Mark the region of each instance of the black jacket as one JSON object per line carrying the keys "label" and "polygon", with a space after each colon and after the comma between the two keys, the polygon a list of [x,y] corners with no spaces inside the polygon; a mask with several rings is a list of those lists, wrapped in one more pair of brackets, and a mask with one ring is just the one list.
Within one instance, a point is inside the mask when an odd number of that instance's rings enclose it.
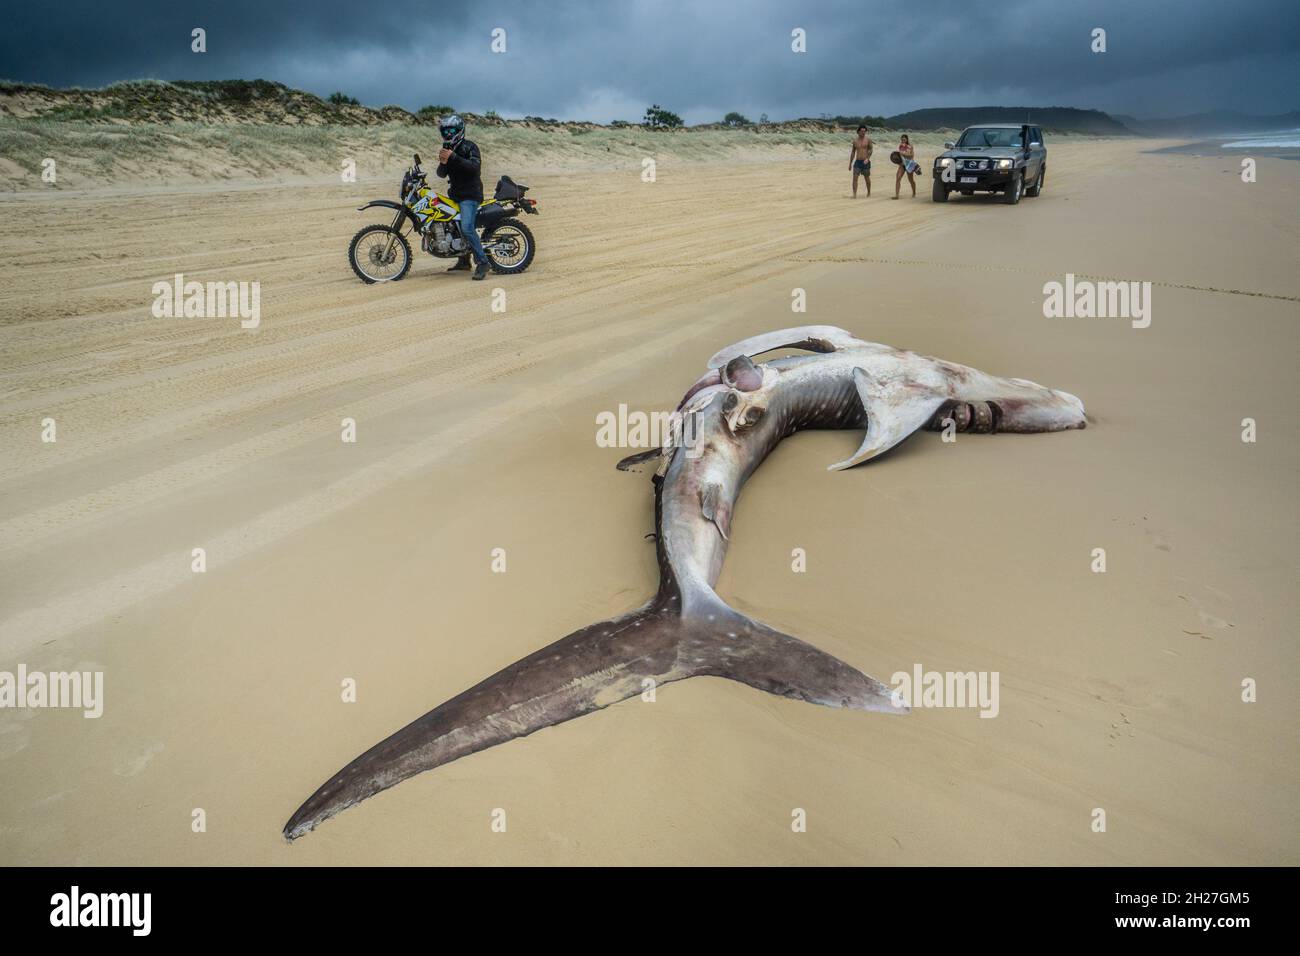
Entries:
{"label": "black jacket", "polygon": [[483,198],[483,188],[480,175],[481,161],[479,149],[471,140],[463,139],[452,152],[446,163],[439,164],[435,173],[440,177],[449,178],[448,195],[456,201],[475,200],[481,202]]}

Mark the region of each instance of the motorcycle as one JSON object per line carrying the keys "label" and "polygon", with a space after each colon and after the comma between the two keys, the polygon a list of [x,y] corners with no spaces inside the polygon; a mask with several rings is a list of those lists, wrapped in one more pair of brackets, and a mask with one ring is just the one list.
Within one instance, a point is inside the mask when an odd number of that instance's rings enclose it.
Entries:
{"label": "motorcycle", "polygon": [[[402,179],[398,202],[377,199],[357,208],[385,207],[397,210],[392,223],[365,226],[351,239],[348,258],[356,275],[367,284],[401,280],[412,266],[412,248],[404,232],[409,225],[412,235],[419,235],[422,251],[439,258],[459,258],[469,254],[469,247],[462,230],[459,203],[429,188],[418,152]],[[493,272],[518,275],[527,269],[535,256],[535,239],[526,225],[517,218],[519,213],[537,215],[536,201],[525,197],[528,185],[515,183],[507,176],[500,177],[493,198],[479,205],[476,226]]]}

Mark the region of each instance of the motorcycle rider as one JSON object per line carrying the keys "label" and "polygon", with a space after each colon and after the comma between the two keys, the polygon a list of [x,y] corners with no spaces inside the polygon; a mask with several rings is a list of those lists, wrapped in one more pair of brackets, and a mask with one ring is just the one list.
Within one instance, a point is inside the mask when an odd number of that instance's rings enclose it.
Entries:
{"label": "motorcycle rider", "polygon": [[[483,200],[483,188],[481,178],[481,156],[477,145],[465,138],[465,122],[455,113],[441,119],[440,127],[443,143],[436,172],[438,176],[449,179],[448,195],[459,205],[462,233],[477,263],[472,279],[483,280],[489,269],[487,257],[475,227],[478,209]],[[469,270],[469,254],[464,254],[449,271]]]}

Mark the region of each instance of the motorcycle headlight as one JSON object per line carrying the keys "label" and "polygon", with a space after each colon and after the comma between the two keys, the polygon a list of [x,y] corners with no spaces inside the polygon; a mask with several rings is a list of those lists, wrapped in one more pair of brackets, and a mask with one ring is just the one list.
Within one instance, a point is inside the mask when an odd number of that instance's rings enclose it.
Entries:
{"label": "motorcycle headlight", "polygon": [[997,161],[997,169],[1010,169],[1014,165],[1014,161],[1010,159],[1001,159]]}

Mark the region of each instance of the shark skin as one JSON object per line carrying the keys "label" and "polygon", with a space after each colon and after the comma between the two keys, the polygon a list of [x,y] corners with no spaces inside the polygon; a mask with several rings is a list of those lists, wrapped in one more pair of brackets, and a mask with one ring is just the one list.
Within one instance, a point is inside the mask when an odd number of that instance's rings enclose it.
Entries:
{"label": "shark skin", "polygon": [[[624,458],[619,469],[657,460],[654,478],[659,587],[647,604],[619,617],[587,626],[510,665],[430,711],[357,757],[318,788],[287,821],[282,833],[291,842],[343,810],[414,775],[641,694],[646,688],[702,675],[730,679],[776,695],[828,706],[887,714],[906,713],[886,685],[829,654],[733,610],[714,591],[731,536],[732,513],[744,483],[782,438],[804,429],[866,429],[859,452],[830,469],[844,469],[878,456],[919,429],[1031,432],[1084,428],[1083,403],[1075,396],[1019,379],[998,378],[968,367],[861,340],[834,326],[810,326],[766,333],[720,350],[675,411],[666,447]],[[755,364],[752,357],[784,347],[816,352]]]}

